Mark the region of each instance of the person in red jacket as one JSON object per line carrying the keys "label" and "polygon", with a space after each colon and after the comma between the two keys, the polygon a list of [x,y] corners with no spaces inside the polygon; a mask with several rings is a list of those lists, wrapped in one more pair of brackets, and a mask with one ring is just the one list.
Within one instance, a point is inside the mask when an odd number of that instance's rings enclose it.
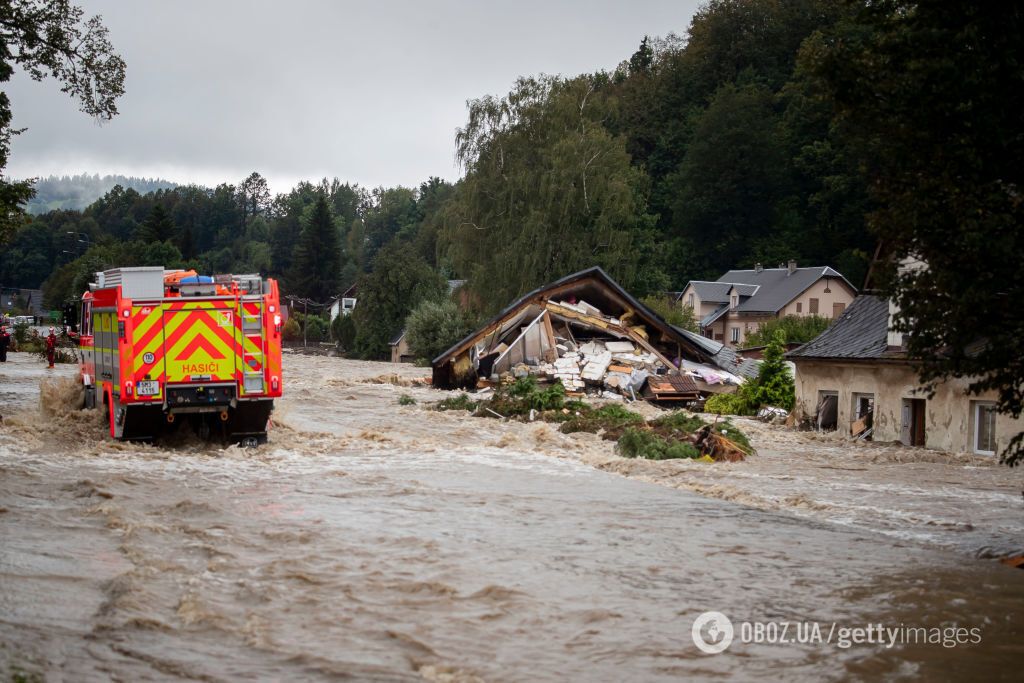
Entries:
{"label": "person in red jacket", "polygon": [[49,333],[46,339],[46,347],[47,359],[49,363],[49,368],[54,368],[56,349],[57,338],[55,334],[55,329],[51,326],[49,329]]}
{"label": "person in red jacket", "polygon": [[5,327],[0,326],[0,362],[6,362],[7,358],[7,354],[10,344],[11,338]]}

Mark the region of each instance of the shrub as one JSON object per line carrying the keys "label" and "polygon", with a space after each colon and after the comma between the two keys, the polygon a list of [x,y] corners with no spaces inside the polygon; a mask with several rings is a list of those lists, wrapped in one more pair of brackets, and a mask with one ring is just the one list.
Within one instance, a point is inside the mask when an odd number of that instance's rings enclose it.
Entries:
{"label": "shrub", "polygon": [[795,390],[794,381],[783,358],[784,348],[784,333],[777,329],[765,350],[764,359],[761,364],[758,376],[753,382],[747,382],[743,390],[750,411],[755,412],[763,406],[773,406],[791,410],[795,402]]}
{"label": "shrub", "polygon": [[474,401],[465,393],[462,393],[457,396],[444,399],[436,405],[436,409],[441,411],[454,410],[463,410],[472,411],[476,410],[478,403]]}
{"label": "shrub", "polygon": [[818,315],[800,316],[792,315],[769,321],[760,326],[757,331],[747,336],[743,346],[745,348],[767,346],[775,337],[778,332],[782,333],[783,344],[794,343],[806,343],[815,338],[828,328],[832,321],[830,318]]}
{"label": "shrub", "polygon": [[414,405],[418,402],[414,398],[406,394],[402,394],[398,400],[398,404],[402,406],[409,406]]}
{"label": "shrub", "polygon": [[689,434],[695,432],[706,424],[702,419],[695,415],[682,411],[673,411],[672,413],[658,418],[651,422],[652,427],[659,431],[663,431]]}
{"label": "shrub", "polygon": [[714,431],[734,442],[748,451],[754,450],[748,439],[744,433],[730,421],[726,421],[718,423],[714,426]]}
{"label": "shrub", "polygon": [[283,339],[287,341],[294,341],[301,338],[301,329],[297,321],[294,317],[290,317],[283,326],[282,335]]}
{"label": "shrub", "polygon": [[561,425],[560,430],[563,433],[587,432],[592,433],[604,432],[605,438],[611,439],[618,438],[627,427],[644,423],[644,418],[640,415],[628,410],[617,404],[608,404],[597,409],[590,409],[579,411],[580,415],[573,415]]}
{"label": "shrub", "polygon": [[709,413],[713,413],[723,415],[746,415],[752,412],[749,408],[742,391],[731,394],[716,394],[708,398],[704,406],[704,410]]}
{"label": "shrub", "polygon": [[694,459],[701,457],[699,451],[691,443],[680,441],[670,441],[653,432],[629,426],[617,442],[617,450],[623,457],[632,458],[636,457],[654,460],[677,459],[689,458]]}
{"label": "shrub", "polygon": [[431,360],[465,337],[472,329],[457,305],[453,301],[445,299],[440,301],[426,300],[413,309],[405,321],[406,337],[411,352],[417,358]]}
{"label": "shrub", "polygon": [[539,387],[535,378],[531,376],[515,379],[511,385],[498,389],[490,403],[493,410],[504,416],[519,416],[528,414],[531,410],[542,411],[561,410],[565,404],[565,387],[558,381],[543,388]]}
{"label": "shrub", "polygon": [[328,323],[323,317],[310,315],[306,317],[305,324],[306,324],[305,335],[306,340],[310,342],[320,342],[328,339]]}
{"label": "shrub", "polygon": [[345,351],[349,351],[353,348],[356,336],[356,329],[353,315],[338,315],[331,324],[331,332],[333,340]]}

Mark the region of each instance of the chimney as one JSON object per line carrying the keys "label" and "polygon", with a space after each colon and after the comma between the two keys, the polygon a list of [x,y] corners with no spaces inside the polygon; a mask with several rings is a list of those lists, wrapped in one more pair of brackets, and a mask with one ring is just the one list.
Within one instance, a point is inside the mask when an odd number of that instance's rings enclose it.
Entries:
{"label": "chimney", "polygon": [[755,271],[756,273],[760,273],[763,271],[763,267],[761,263],[759,263],[759,262],[755,264]]}
{"label": "chimney", "polygon": [[788,265],[787,272],[787,276],[792,275],[795,271],[797,267],[797,262],[794,260],[789,260]]}

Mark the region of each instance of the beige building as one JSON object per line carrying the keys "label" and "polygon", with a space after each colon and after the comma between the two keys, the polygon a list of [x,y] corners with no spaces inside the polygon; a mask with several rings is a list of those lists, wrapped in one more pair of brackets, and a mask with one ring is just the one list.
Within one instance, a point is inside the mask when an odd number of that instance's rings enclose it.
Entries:
{"label": "beige building", "polygon": [[816,315],[836,319],[854,299],[857,291],[839,272],[829,267],[798,268],[792,260],[787,267],[768,269],[758,266],[751,270],[733,270],[726,273],[717,282],[690,281],[677,300],[679,304],[691,306],[704,336],[731,346],[739,346],[765,322],[789,315],[803,316]]}
{"label": "beige building", "polygon": [[785,356],[796,365],[796,413],[798,419],[809,419],[820,429],[835,429],[850,435],[854,427],[870,429],[870,438],[876,441],[900,441],[908,445],[996,456],[1017,433],[1024,430],[1024,420],[996,413],[996,392],[971,395],[967,393],[968,379],[954,379],[940,384],[931,398],[921,390],[917,375],[903,351],[901,334],[890,332],[891,309],[887,300],[877,296],[863,295],[858,297],[838,320],[820,336]]}

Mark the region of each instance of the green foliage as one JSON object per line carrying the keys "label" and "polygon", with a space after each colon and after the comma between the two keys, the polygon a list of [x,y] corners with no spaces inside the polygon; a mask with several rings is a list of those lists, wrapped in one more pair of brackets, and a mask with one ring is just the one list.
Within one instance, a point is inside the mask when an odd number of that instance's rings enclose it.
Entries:
{"label": "green foliage", "polygon": [[329,325],[326,319],[320,316],[316,316],[312,315],[304,317],[305,331],[305,337],[308,342],[319,342],[328,340],[329,334]]}
{"label": "green foliage", "polygon": [[747,335],[744,348],[767,346],[778,331],[782,333],[783,344],[798,343],[805,343],[814,339],[828,328],[832,320],[826,317],[818,315],[801,316],[790,315],[771,320],[761,325],[756,332]]}
{"label": "green foliage", "polygon": [[360,277],[358,288],[358,303],[353,314],[357,330],[355,345],[356,353],[364,358],[384,358],[388,351],[388,343],[395,333],[402,328],[409,313],[424,300],[439,300],[447,293],[447,284],[409,244],[396,240],[389,243],[379,251],[373,260],[372,271]]}
{"label": "green foliage", "polygon": [[498,389],[490,402],[490,407],[496,412],[505,417],[528,415],[532,409],[539,412],[562,409],[565,402],[565,388],[559,381],[541,388],[534,377],[528,376],[517,379],[510,385]]}
{"label": "green foliage", "polygon": [[619,437],[627,426],[644,424],[644,418],[639,414],[628,410],[622,406],[611,402],[594,410],[584,404],[574,407],[572,412],[581,414],[572,416],[561,425],[560,431],[567,434],[576,432],[603,433],[606,439],[614,439]]}
{"label": "green foliage", "polygon": [[621,456],[629,458],[642,458],[654,460],[679,459],[695,459],[700,457],[699,451],[690,443],[679,441],[671,441],[653,432],[629,426],[618,440],[616,449]]}
{"label": "green foliage", "polygon": [[356,329],[354,319],[352,315],[343,315],[339,314],[331,324],[331,335],[333,339],[340,347],[346,351],[352,351],[356,337]]}
{"label": "green foliage", "polygon": [[282,338],[286,341],[296,341],[302,339],[302,329],[295,317],[290,317],[285,323],[282,330]]}
{"label": "green foliage", "polygon": [[749,441],[748,437],[737,427],[728,420],[714,424],[714,431],[729,439],[744,448],[747,452],[751,452],[753,448]]}
{"label": "green foliage", "polygon": [[402,394],[398,400],[398,404],[402,406],[409,406],[414,405],[418,402],[414,398],[406,394]]}
{"label": "green foliage", "polygon": [[782,330],[776,330],[764,352],[764,357],[761,363],[758,376],[753,382],[748,381],[742,388],[749,406],[755,412],[763,406],[772,406],[791,410],[795,402],[795,391],[794,380],[783,358],[785,337]]}
{"label": "green foliage", "polygon": [[430,361],[472,332],[473,328],[456,303],[448,299],[438,301],[425,299],[410,313],[405,322],[406,338],[411,352],[416,358]]}
{"label": "green foliage", "polygon": [[715,394],[708,398],[704,406],[704,410],[709,413],[724,415],[749,415],[753,413],[745,397],[742,392],[737,392],[732,394]]}
{"label": "green foliage", "polygon": [[582,76],[572,79],[548,77],[519,79],[505,98],[486,97],[469,102],[469,120],[456,136],[457,157],[467,172],[442,213],[444,227],[438,237],[438,250],[457,272],[470,279],[467,286],[485,310],[495,310],[525,292],[560,275],[598,264],[637,294],[667,287],[668,281],[659,268],[654,229],[655,218],[646,211],[647,179],[642,169],[632,166],[624,138],[610,134],[601,122],[614,111],[615,104],[600,89],[595,78]]}
{"label": "green foliage", "polygon": [[657,430],[671,433],[686,434],[695,432],[706,424],[700,417],[683,411],[673,411],[651,421],[651,426]]}
{"label": "green foliage", "polygon": [[461,393],[454,397],[449,397],[438,402],[436,409],[440,411],[457,410],[475,411],[479,403],[474,401],[465,393]]}
{"label": "green foliage", "polygon": [[640,301],[664,320],[671,325],[694,332],[699,332],[699,327],[692,307],[688,305],[681,305],[667,296],[658,294],[650,294]]}
{"label": "green foliage", "polygon": [[[125,62],[114,52],[108,37],[108,31],[98,16],[84,20],[84,11],[67,0],[11,0],[0,7],[0,31],[3,37],[3,48],[0,52],[0,83],[9,81],[16,65],[36,81],[51,77],[58,81],[63,92],[78,100],[81,111],[98,119],[108,120],[117,114],[116,100],[124,93]],[[0,175],[0,243],[4,243],[24,220],[23,204],[34,196],[34,191],[28,181],[12,182]],[[10,128],[12,114],[7,93],[0,93],[0,173],[7,166],[11,135],[18,133]]]}
{"label": "green foliage", "polygon": [[[1024,142],[1019,118],[1024,107],[1024,45],[1019,38],[1024,27],[1024,13],[1016,2],[991,5],[963,0],[935,3],[891,0],[863,5],[855,18],[803,49],[801,59],[828,105],[836,110],[835,128],[848,140],[852,158],[866,169],[874,209],[867,218],[870,229],[883,242],[888,270],[875,280],[898,305],[896,324],[925,381],[932,384],[953,377],[970,378],[970,393],[997,391],[999,412],[1017,417],[1024,411],[1024,320],[1018,303],[1024,296],[1024,280],[1020,276],[1021,254],[1024,250],[1024,205],[1022,201]],[[1020,432],[1000,455],[1010,465],[1024,463],[1024,434]],[[907,258],[923,261],[928,267],[897,272],[896,266]]]}
{"label": "green foliage", "polygon": [[341,267],[341,250],[337,228],[327,197],[324,193],[318,193],[314,204],[303,214],[302,229],[292,257],[292,270],[288,277],[292,292],[320,303],[327,303],[331,297],[338,293]]}
{"label": "green foliage", "polygon": [[12,335],[16,345],[20,346],[28,341],[29,335],[31,331],[29,324],[25,322],[19,322],[14,325],[13,334]]}

